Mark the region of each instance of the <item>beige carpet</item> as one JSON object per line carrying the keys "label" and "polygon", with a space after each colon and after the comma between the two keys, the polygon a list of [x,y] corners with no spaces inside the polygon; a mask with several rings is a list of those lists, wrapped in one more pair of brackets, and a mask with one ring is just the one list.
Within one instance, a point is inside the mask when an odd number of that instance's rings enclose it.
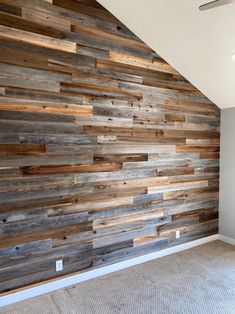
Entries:
{"label": "beige carpet", "polygon": [[82,314],[111,314],[115,313],[138,314],[235,314],[235,247],[226,244],[219,241],[211,243],[134,267],[74,286],[10,306],[0,309],[0,313],[8,314],[12,313],[21,314],[47,314],[51,313]]}

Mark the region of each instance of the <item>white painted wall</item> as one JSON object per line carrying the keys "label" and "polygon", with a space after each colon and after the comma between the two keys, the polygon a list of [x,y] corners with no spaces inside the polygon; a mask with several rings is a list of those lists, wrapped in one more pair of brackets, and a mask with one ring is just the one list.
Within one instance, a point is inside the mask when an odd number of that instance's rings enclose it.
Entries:
{"label": "white painted wall", "polygon": [[235,239],[235,108],[221,110],[221,148],[220,171],[220,208],[219,212],[220,217],[219,219],[220,229],[219,233],[225,236],[230,238]]}

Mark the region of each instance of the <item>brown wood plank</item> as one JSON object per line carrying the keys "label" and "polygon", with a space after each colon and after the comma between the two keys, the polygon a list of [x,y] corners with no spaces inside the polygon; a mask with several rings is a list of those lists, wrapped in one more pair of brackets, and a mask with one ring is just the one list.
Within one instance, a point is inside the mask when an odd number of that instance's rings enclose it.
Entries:
{"label": "brown wood plank", "polygon": [[53,38],[43,35],[30,33],[29,31],[19,30],[12,27],[11,27],[0,25],[0,38],[4,38],[13,39],[36,45],[53,49],[56,49],[61,51],[65,51],[73,53],[77,52],[76,44],[72,42],[64,40],[62,41],[61,42],[58,38],[57,40]]}
{"label": "brown wood plank", "polygon": [[0,144],[0,156],[8,156],[27,155],[40,155],[38,156],[45,154],[46,150],[45,145],[43,144]]}
{"label": "brown wood plank", "polygon": [[[22,173],[22,174],[26,175],[45,174],[66,173],[75,172],[85,172],[114,171],[120,170],[122,169],[122,165],[117,163],[98,163],[100,164],[76,165],[69,165],[51,166],[31,167],[24,167],[20,169]],[[1,153],[1,147],[0,149],[0,155]]]}

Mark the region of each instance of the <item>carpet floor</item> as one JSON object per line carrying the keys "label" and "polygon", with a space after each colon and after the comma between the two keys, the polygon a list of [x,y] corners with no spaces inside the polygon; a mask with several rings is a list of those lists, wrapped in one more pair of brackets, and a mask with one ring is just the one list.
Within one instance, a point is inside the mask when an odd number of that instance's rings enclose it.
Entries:
{"label": "carpet floor", "polygon": [[0,314],[51,314],[55,313],[66,314],[112,314],[116,313],[129,314],[235,314],[235,247],[229,245],[219,241],[215,241],[195,248],[120,271],[48,294],[41,296],[9,306],[0,309]]}

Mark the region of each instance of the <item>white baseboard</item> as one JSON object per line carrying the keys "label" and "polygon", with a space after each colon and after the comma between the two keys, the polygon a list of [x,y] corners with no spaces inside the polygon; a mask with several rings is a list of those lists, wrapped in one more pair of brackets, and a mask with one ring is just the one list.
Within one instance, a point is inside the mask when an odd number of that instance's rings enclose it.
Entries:
{"label": "white baseboard", "polygon": [[227,243],[232,245],[235,246],[235,239],[230,238],[221,234],[219,234],[219,240],[220,240]]}
{"label": "white baseboard", "polygon": [[4,294],[0,298],[0,307],[8,305],[31,298],[37,296],[41,295],[60,289],[91,279],[92,279],[120,270],[133,266],[156,259],[195,247],[206,243],[214,241],[219,239],[219,234],[206,237],[193,241],[151,253],[141,256],[133,258],[110,265],[99,268],[82,273],[74,274],[70,276],[65,277],[61,279],[56,279],[52,281],[32,286],[28,288],[22,289],[17,290],[11,293]]}

